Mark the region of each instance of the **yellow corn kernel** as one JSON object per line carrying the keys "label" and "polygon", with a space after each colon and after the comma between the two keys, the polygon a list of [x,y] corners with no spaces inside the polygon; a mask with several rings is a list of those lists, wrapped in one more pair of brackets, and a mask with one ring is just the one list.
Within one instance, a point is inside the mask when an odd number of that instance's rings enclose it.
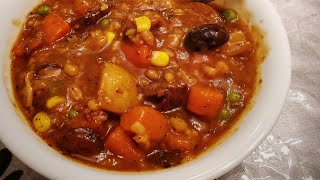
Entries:
{"label": "yellow corn kernel", "polygon": [[170,122],[174,129],[179,132],[183,132],[187,130],[188,129],[188,125],[185,121],[181,119],[176,117],[172,117],[171,119],[170,117]]}
{"label": "yellow corn kernel", "polygon": [[67,99],[66,101],[66,98],[58,96],[54,96],[54,97],[49,98],[46,103],[46,107],[49,109],[50,109],[58,105],[59,104],[66,103]]}
{"label": "yellow corn kernel", "polygon": [[40,133],[45,132],[49,130],[51,126],[51,120],[49,116],[43,112],[40,112],[34,116],[33,121],[33,125],[36,130],[36,131]]}
{"label": "yellow corn kernel", "polygon": [[90,110],[94,111],[99,110],[99,106],[94,100],[90,100],[87,104]]}
{"label": "yellow corn kernel", "polygon": [[141,32],[150,30],[151,26],[151,20],[146,16],[141,16],[134,19],[134,20],[137,27],[137,32]]}
{"label": "yellow corn kernel", "polygon": [[163,67],[168,65],[170,60],[168,54],[164,52],[160,51],[153,51],[152,53],[151,60],[151,64],[154,64],[152,65]]}
{"label": "yellow corn kernel", "polygon": [[139,134],[144,134],[145,132],[146,131],[144,125],[137,121],[133,124],[132,123],[131,129],[134,133]]}
{"label": "yellow corn kernel", "polygon": [[107,38],[107,43],[110,44],[112,43],[115,37],[115,33],[114,33],[110,31],[109,30],[106,34]]}

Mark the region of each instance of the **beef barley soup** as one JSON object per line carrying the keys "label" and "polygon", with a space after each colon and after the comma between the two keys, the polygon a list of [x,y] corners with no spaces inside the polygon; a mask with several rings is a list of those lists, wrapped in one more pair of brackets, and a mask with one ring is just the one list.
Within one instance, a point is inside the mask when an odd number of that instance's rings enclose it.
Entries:
{"label": "beef barley soup", "polygon": [[192,160],[223,137],[232,126],[239,120],[240,116],[248,107],[257,85],[259,61],[257,57],[257,44],[252,31],[239,14],[234,10],[216,6],[211,2],[200,2],[176,0],[45,0],[28,14],[21,32],[12,51],[12,79],[14,86],[16,101],[35,132],[50,146],[66,156],[87,164],[104,169],[122,171],[144,171],[172,167]]}

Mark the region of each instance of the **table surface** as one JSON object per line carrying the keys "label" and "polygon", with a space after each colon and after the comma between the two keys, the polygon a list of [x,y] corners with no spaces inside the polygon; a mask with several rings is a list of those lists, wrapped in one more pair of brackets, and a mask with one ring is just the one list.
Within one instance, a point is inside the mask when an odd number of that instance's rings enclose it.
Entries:
{"label": "table surface", "polygon": [[[307,180],[320,179],[320,142],[319,138],[320,134],[320,30],[320,0],[271,0],[281,17],[287,31],[291,47],[293,67],[292,82],[286,103],[282,113],[276,125],[271,133],[255,152],[248,157],[236,168],[219,179],[241,179],[245,180],[252,179],[303,179]],[[26,180],[33,179],[42,180],[46,179],[25,165],[14,156],[11,164],[3,177],[16,170],[21,169],[24,173],[21,179]],[[0,141],[0,150],[5,147]]]}

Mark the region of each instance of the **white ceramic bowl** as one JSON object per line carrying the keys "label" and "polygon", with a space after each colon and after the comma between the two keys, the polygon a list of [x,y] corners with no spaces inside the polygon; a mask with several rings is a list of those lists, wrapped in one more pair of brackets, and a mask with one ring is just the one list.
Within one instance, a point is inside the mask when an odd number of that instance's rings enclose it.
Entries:
{"label": "white ceramic bowl", "polygon": [[64,157],[45,144],[19,116],[13,104],[13,100],[10,76],[10,50],[20,28],[14,26],[12,20],[17,19],[23,20],[25,16],[40,0],[0,0],[0,49],[1,65],[0,74],[1,78],[0,91],[0,100],[1,104],[0,113],[0,137],[2,142],[21,160],[30,167],[45,176],[51,179],[120,179],[140,180],[187,179],[214,179],[233,169],[248,155],[253,152],[268,134],[274,125],[280,113],[286,98],[290,83],[291,73],[291,69],[290,50],[285,30],[283,26],[280,18],[268,0],[245,0],[248,8],[253,15],[252,21],[256,22],[267,34],[266,38],[270,47],[270,51],[262,66],[262,74],[263,84],[255,100],[256,102],[254,106],[250,112],[246,114],[237,131],[228,138],[224,140],[222,144],[189,163],[173,168],[161,171],[138,173],[121,173],[104,171],[73,162]]}

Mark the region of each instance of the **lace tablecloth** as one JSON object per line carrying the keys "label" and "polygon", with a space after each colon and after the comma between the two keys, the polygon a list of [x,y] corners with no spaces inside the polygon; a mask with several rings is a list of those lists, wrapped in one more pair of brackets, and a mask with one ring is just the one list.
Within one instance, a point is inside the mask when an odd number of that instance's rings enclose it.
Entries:
{"label": "lace tablecloth", "polygon": [[[320,0],[272,0],[284,23],[287,31],[291,46],[293,66],[292,82],[287,101],[279,120],[271,133],[253,154],[248,157],[236,168],[219,179],[241,179],[245,180],[254,179],[275,179],[279,180],[286,179],[303,179],[307,180],[320,179]],[[22,180],[35,179],[39,180],[46,179],[29,168],[13,156],[12,162],[2,178],[17,170],[23,170]],[[5,147],[0,143],[0,150]]]}

